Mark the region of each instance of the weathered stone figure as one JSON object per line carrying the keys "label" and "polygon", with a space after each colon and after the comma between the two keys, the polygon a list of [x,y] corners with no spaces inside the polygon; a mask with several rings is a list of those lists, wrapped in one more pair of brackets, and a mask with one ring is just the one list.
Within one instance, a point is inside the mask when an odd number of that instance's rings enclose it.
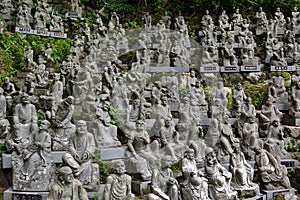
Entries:
{"label": "weathered stone figure", "polygon": [[126,172],[125,167],[124,161],[120,160],[116,160],[114,164],[114,174],[110,174],[107,178],[103,197],[104,200],[133,200],[134,198],[134,194],[132,194],[131,189],[131,177],[124,172]]}
{"label": "weathered stone figure", "polygon": [[71,200],[69,199],[76,200],[88,200],[88,197],[86,192],[82,185],[82,184],[79,180],[74,178],[73,173],[71,168],[67,166],[63,166],[57,170],[57,180],[53,185],[48,195],[48,196],[47,200]]}
{"label": "weathered stone figure", "polygon": [[72,135],[71,134],[69,145],[68,152],[64,154],[63,159],[64,163],[71,167],[74,173],[75,177],[77,177],[82,183],[84,188],[90,189],[92,182],[92,156],[95,151],[95,145],[94,136],[90,133],[88,132],[87,128],[87,124],[84,120],[79,120],[76,125],[76,131],[77,132]]}

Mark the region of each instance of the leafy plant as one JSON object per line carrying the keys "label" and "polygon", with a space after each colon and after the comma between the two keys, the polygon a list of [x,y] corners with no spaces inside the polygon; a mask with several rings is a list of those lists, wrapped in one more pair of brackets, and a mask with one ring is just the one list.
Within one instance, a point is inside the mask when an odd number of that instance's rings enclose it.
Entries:
{"label": "leafy plant", "polygon": [[298,152],[300,150],[299,145],[295,140],[291,140],[288,144],[284,146],[285,150],[292,152]]}
{"label": "leafy plant", "polygon": [[116,108],[112,107],[114,106],[109,106],[109,113],[112,119],[111,118],[111,123],[118,126],[118,127],[122,127],[124,125],[125,121],[123,115],[124,117],[125,112],[123,110]]}

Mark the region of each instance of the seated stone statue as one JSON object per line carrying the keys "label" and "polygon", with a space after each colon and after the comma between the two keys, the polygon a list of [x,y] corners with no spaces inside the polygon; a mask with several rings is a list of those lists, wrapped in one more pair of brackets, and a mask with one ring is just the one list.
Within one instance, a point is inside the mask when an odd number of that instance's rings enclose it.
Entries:
{"label": "seated stone statue", "polygon": [[288,101],[288,95],[286,91],[286,89],[284,85],[284,80],[282,76],[280,71],[276,72],[276,74],[277,75],[272,77],[272,82],[275,89],[275,102],[280,103],[284,103]]}
{"label": "seated stone statue", "polygon": [[93,172],[92,163],[92,156],[95,151],[95,145],[94,136],[88,132],[87,128],[87,124],[84,120],[79,120],[76,125],[76,133],[72,134],[70,140],[68,148],[68,152],[63,155],[63,162],[72,168],[74,174],[82,183],[84,188],[91,189],[93,177],[92,176]]}
{"label": "seated stone statue", "polygon": [[179,200],[179,194],[178,183],[176,179],[174,178],[172,170],[168,167],[172,164],[172,160],[171,160],[164,158],[163,159],[159,159],[155,162],[157,163],[157,167],[153,170],[152,174],[151,183],[151,192],[148,196],[148,200]]}
{"label": "seated stone statue", "polygon": [[207,179],[205,178],[203,173],[199,170],[197,168],[196,162],[194,156],[194,150],[189,148],[186,152],[186,156],[182,160],[181,170],[183,175],[183,179],[181,183],[180,183],[182,195],[182,199],[185,200],[195,199],[200,200],[206,200],[210,199],[208,195],[208,190]]}
{"label": "seated stone statue", "polygon": [[275,119],[271,124],[269,127],[268,134],[265,143],[265,149],[267,149],[271,154],[275,156],[279,156],[281,158],[290,158],[290,154],[284,149],[284,133],[283,128],[278,119]]}
{"label": "seated stone statue", "polygon": [[205,170],[207,175],[208,181],[208,187],[209,197],[212,199],[232,199],[237,198],[237,192],[232,190],[230,185],[231,185],[232,174],[224,167],[218,162],[216,155],[214,151],[211,147],[207,147],[205,150],[206,157],[205,164]]}
{"label": "seated stone statue", "polygon": [[25,93],[21,97],[21,103],[18,103],[15,107],[13,117],[13,131],[15,131],[16,137],[20,139],[16,140],[22,139],[30,141],[31,140],[30,138],[33,134],[37,132],[38,128],[37,122],[37,118],[36,109],[34,105],[30,103],[29,95]]}
{"label": "seated stone statue", "polygon": [[214,148],[218,149],[216,144],[218,144],[220,140],[220,134],[219,123],[218,119],[214,119],[216,118],[212,119],[210,124],[208,128],[207,134],[205,136],[205,142],[208,147]]}
{"label": "seated stone statue", "polygon": [[234,190],[240,190],[241,192],[240,197],[248,196],[255,196],[259,194],[259,188],[258,184],[253,183],[254,170],[251,166],[246,160],[244,155],[240,148],[238,143],[237,143],[233,145],[233,154],[231,155],[230,162],[230,170],[232,174],[233,179],[232,180],[231,185]]}
{"label": "seated stone statue", "polygon": [[258,129],[258,125],[256,122],[256,118],[254,117],[249,117],[245,123],[244,122],[242,133],[242,147],[243,151],[249,161],[254,159],[254,154],[253,150],[256,145],[258,145],[259,134]]}
{"label": "seated stone statue", "polygon": [[259,179],[261,183],[261,187],[264,189],[270,190],[283,189],[288,189],[291,187],[289,179],[287,176],[287,170],[285,166],[284,165],[280,165],[280,159],[277,159],[279,158],[272,155],[272,154],[258,146],[257,145],[254,149],[256,154],[255,158],[258,169],[259,177]]}
{"label": "seated stone statue", "polygon": [[57,181],[53,184],[48,196],[47,200],[56,200],[60,199],[62,200],[69,199],[88,200],[88,197],[86,191],[83,187],[81,182],[77,179],[74,178],[73,173],[71,168],[67,166],[63,166],[57,170]]}
{"label": "seated stone statue", "polygon": [[42,120],[40,124],[39,130],[38,134],[37,131],[32,137],[31,141],[19,141],[15,138],[12,137],[9,143],[13,150],[12,156],[13,180],[13,190],[32,191],[46,191],[50,189],[54,181],[55,165],[52,160],[51,153],[51,137],[48,132],[48,128],[50,124],[47,120]]}
{"label": "seated stone statue", "polygon": [[124,172],[126,172],[125,167],[124,161],[120,160],[116,160],[114,164],[114,174],[110,174],[107,178],[104,191],[103,198],[105,200],[133,200],[134,198],[134,194],[132,194],[131,189],[131,177]]}
{"label": "seated stone statue", "polygon": [[74,124],[73,125],[71,121],[73,114],[74,110],[73,101],[74,103],[74,99],[71,95],[65,99],[64,100],[53,105],[52,109],[51,118],[52,123],[56,134],[54,135],[53,142],[53,150],[67,150],[70,136],[72,134],[75,132],[76,128]]}
{"label": "seated stone statue", "polygon": [[298,100],[293,100],[291,104],[291,106],[289,110],[289,115],[294,118],[300,118],[300,101]]}
{"label": "seated stone statue", "polygon": [[[131,174],[140,174],[143,180],[147,180],[151,179],[151,172],[152,170],[155,166],[155,159],[156,161],[158,155],[155,155],[151,148],[150,149],[150,138],[146,130],[145,129],[144,121],[140,120],[139,119],[136,123],[136,127],[134,131],[132,131],[130,137],[129,135],[128,144],[128,152],[125,152],[126,154],[127,159],[125,160],[126,166],[126,170]],[[152,144],[151,143],[151,147],[153,145],[157,147],[153,150],[158,150],[158,144]],[[159,154],[158,152],[155,153]]]}
{"label": "seated stone statue", "polygon": [[109,110],[110,102],[106,101],[96,109],[96,113],[97,119],[96,121],[97,125],[97,134],[95,135],[97,146],[106,147],[117,146],[121,145],[117,137],[117,127],[111,123],[111,118],[109,114]]}

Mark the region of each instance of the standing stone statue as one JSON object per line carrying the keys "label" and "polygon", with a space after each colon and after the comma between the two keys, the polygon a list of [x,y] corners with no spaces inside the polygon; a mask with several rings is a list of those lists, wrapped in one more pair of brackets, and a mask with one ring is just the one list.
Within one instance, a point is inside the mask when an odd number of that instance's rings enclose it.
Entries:
{"label": "standing stone statue", "polygon": [[125,174],[126,170],[124,161],[120,160],[115,160],[114,163],[114,174],[110,174],[107,178],[104,191],[103,199],[106,200],[133,200],[134,198],[134,194],[132,194],[131,189],[131,182],[132,178],[129,175]]}
{"label": "standing stone statue", "polygon": [[169,29],[170,29],[171,23],[171,16],[169,16],[167,11],[165,11],[165,15],[164,16],[163,15],[161,19],[165,25],[166,28]]}
{"label": "standing stone statue", "polygon": [[76,133],[71,135],[68,150],[68,152],[63,155],[63,162],[72,168],[74,174],[82,183],[84,188],[88,189],[92,189],[93,179],[92,175],[93,173],[92,160],[92,156],[95,151],[95,145],[94,136],[88,132],[87,128],[87,124],[84,120],[79,120],[76,125]]}
{"label": "standing stone statue", "polygon": [[258,145],[259,134],[258,129],[258,125],[255,120],[256,120],[256,118],[252,116],[250,117],[248,117],[246,121],[244,123],[241,136],[242,136],[242,147],[243,151],[247,158],[247,160],[254,160],[254,154],[253,150],[256,145]]}
{"label": "standing stone statue", "polygon": [[64,24],[63,20],[59,15],[57,11],[53,11],[55,12],[52,12],[51,17],[50,27],[50,31],[55,32],[59,32],[63,33],[64,31]]}
{"label": "standing stone statue", "polygon": [[245,101],[247,97],[243,89],[241,84],[239,83],[238,83],[233,91],[232,97],[233,99],[233,116],[240,116],[241,112],[241,108],[244,103],[244,101]]}
{"label": "standing stone statue", "polygon": [[151,29],[152,25],[151,22],[152,24],[152,18],[149,14],[149,12],[145,12],[147,13],[143,16],[142,20],[144,23],[144,28],[147,29]]}
{"label": "standing stone statue", "polygon": [[72,169],[71,168],[67,166],[63,166],[57,170],[57,181],[53,184],[48,196],[47,200],[66,200],[70,199],[79,200],[88,200],[88,197],[86,191],[83,187],[81,182],[77,179],[74,178]]}
{"label": "standing stone statue", "polygon": [[279,70],[277,73],[276,71],[276,76],[273,76],[272,79],[272,84],[274,87],[275,88],[274,95],[275,99],[273,100],[278,103],[284,103],[288,101],[288,95],[286,91],[286,89],[284,85],[284,79],[281,75],[281,73]]}

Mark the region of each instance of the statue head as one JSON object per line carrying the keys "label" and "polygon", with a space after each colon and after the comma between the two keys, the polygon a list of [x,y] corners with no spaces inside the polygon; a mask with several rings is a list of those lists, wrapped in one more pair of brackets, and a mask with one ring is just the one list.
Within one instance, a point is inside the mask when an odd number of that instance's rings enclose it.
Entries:
{"label": "statue head", "polygon": [[164,120],[165,124],[166,127],[170,127],[172,122],[172,119],[168,117]]}
{"label": "statue head", "polygon": [[64,166],[62,167],[57,170],[58,176],[58,177],[61,181],[66,183],[69,184],[73,182],[74,178],[72,170],[69,166]]}
{"label": "statue head", "polygon": [[124,174],[126,172],[125,165],[124,161],[122,160],[116,160],[114,164],[114,170],[116,174]]}
{"label": "statue head", "polygon": [[65,100],[64,102],[68,105],[69,105],[73,104],[74,100],[74,97],[72,96],[68,96]]}
{"label": "statue head", "polygon": [[191,148],[190,148],[186,150],[185,154],[187,159],[192,160],[194,159],[194,150]]}
{"label": "statue head", "polygon": [[30,102],[29,95],[25,93],[23,95],[22,93],[21,100],[22,104],[29,104]]}
{"label": "statue head", "polygon": [[143,120],[139,120],[137,121],[136,122],[136,126],[137,130],[140,130],[138,131],[144,130],[144,121]]}
{"label": "statue head", "polygon": [[82,120],[79,120],[76,125],[76,131],[80,136],[81,134],[81,136],[86,134],[87,132],[87,125],[86,121]]}
{"label": "statue head", "polygon": [[10,81],[9,77],[5,77],[4,79],[4,83],[8,84]]}
{"label": "statue head", "polygon": [[40,123],[39,129],[42,130],[48,130],[48,128],[50,124],[51,123],[47,120],[42,120]]}

